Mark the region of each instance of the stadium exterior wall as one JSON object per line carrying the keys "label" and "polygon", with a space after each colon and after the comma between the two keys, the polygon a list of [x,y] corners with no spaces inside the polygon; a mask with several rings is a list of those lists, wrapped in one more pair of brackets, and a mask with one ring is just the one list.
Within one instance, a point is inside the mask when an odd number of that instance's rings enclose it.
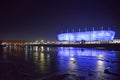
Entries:
{"label": "stadium exterior wall", "polygon": [[113,40],[115,35],[115,32],[113,31],[103,30],[99,30],[101,31],[92,31],[80,32],[66,33],[62,33],[57,35],[58,40],[61,41],[74,41],[74,42],[83,40],[87,41],[100,40],[100,41],[103,40]]}

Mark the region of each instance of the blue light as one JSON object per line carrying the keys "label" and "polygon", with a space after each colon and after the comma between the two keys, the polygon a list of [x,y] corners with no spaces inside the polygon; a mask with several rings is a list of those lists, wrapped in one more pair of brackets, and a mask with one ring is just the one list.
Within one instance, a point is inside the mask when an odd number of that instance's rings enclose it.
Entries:
{"label": "blue light", "polygon": [[91,57],[89,56],[95,57],[99,58],[98,59],[102,57],[107,57],[105,58],[110,57],[115,57],[116,56],[114,50],[113,52],[109,51],[101,50],[91,49],[87,49],[87,48],[82,50],[81,48],[77,48],[63,47],[64,48],[59,47],[58,50],[58,56],[69,57],[78,57],[83,56],[87,56]]}
{"label": "blue light", "polygon": [[80,32],[66,33],[58,34],[57,36],[59,41],[79,41],[84,40],[88,41],[93,40],[113,40],[115,35],[115,32],[113,31],[103,30],[101,31],[94,31]]}

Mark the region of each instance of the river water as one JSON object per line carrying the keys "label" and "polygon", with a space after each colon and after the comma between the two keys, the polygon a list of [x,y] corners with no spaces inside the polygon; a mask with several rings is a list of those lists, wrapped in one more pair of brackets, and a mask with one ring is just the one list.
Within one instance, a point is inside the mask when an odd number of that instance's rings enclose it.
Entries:
{"label": "river water", "polygon": [[[25,48],[17,47],[9,47],[0,48],[0,80],[120,80],[120,51],[108,50],[100,50],[87,48],[83,48],[65,47],[46,47],[40,46],[42,47],[34,47],[30,48],[26,47]],[[110,72],[109,73],[105,73],[104,71],[106,68],[110,68],[109,70]]]}

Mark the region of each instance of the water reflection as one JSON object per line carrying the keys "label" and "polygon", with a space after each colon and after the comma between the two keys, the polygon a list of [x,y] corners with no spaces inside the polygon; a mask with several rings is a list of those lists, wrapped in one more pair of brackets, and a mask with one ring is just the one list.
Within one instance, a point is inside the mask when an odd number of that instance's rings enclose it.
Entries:
{"label": "water reflection", "polygon": [[114,61],[120,61],[117,59],[116,52],[116,51],[99,50],[93,49],[85,49],[77,48],[61,47],[59,48],[58,49],[58,55],[61,62],[61,63],[65,63],[65,61],[67,62],[68,60],[69,64],[67,66],[66,64],[68,63],[64,64],[60,64],[60,67],[65,66],[63,67],[68,67],[68,71],[72,71],[69,73],[79,74],[80,74],[80,73],[85,75],[86,74],[90,71],[92,71],[95,76],[97,76],[97,78],[99,78],[103,76],[104,76],[105,78],[106,74],[104,74],[104,71],[107,66],[112,66],[112,71],[117,72],[119,72],[116,70],[120,70],[120,68],[117,66],[115,66],[119,64],[117,63],[111,63]]}
{"label": "water reflection", "polygon": [[61,47],[55,48],[51,47],[35,46],[33,47],[27,46],[23,48],[19,47],[21,46],[17,46],[15,47],[3,48],[4,52],[3,59],[5,60],[12,61],[10,60],[17,62],[14,64],[23,64],[24,62],[24,66],[28,65],[27,66],[25,69],[22,67],[19,68],[17,67],[18,70],[22,68],[23,70],[23,72],[27,70],[28,72],[26,73],[29,73],[33,75],[44,76],[52,74],[65,74],[63,73],[73,74],[81,76],[85,76],[87,80],[89,77],[88,73],[92,72],[96,77],[96,79],[94,80],[99,80],[98,78],[102,79],[100,78],[102,77],[107,80],[106,77],[108,78],[109,77],[113,79],[113,80],[117,78],[116,77],[111,75],[108,75],[104,73],[104,69],[108,66],[112,66],[111,71],[116,73],[120,73],[118,72],[120,69],[120,52],[104,50],[88,49],[84,48],[80,49],[82,48],[65,47]]}
{"label": "water reflection", "polygon": [[108,55],[112,57],[116,55],[114,53],[110,54],[107,54],[108,52],[104,50],[88,49],[75,48],[71,48],[65,47],[66,48],[61,47],[59,48],[58,49],[58,55],[66,57],[73,56],[77,56],[75,57],[80,56],[89,56],[94,57],[103,58],[103,57]]}

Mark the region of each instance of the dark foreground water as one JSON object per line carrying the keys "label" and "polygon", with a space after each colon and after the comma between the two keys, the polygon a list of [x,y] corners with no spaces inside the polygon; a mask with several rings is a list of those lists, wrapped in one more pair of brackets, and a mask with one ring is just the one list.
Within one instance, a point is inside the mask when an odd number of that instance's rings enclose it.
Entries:
{"label": "dark foreground water", "polygon": [[[118,51],[99,50],[93,49],[88,49],[84,48],[84,49],[79,48],[67,47],[60,47],[56,48],[48,47],[43,47],[37,48],[39,47],[27,48],[28,47],[24,48],[16,47],[13,48],[9,47],[10,48],[3,47],[5,48],[0,48],[0,80],[120,80],[120,52]],[[109,67],[111,67],[109,71],[111,71],[108,73],[104,73],[104,70]]]}

